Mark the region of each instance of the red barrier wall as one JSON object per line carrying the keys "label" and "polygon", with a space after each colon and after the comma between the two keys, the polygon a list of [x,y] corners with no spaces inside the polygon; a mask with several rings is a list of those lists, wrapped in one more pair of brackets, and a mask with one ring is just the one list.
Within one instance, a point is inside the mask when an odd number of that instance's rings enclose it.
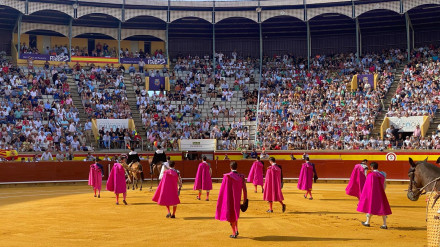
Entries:
{"label": "red barrier wall", "polygon": [[[46,162],[30,163],[6,162],[0,164],[0,182],[18,182],[41,181],[83,180],[88,180],[89,165],[93,162],[73,161],[68,162]],[[314,161],[319,178],[323,179],[328,178],[349,178],[356,161],[323,160]],[[409,163],[402,161],[379,161],[379,170],[385,171],[388,175],[388,179],[408,179]],[[180,170],[182,177],[189,179],[194,178],[198,167],[199,161],[176,161],[176,169]],[[284,178],[297,178],[303,161],[299,160],[291,161],[277,161],[283,168]],[[221,178],[223,174],[229,172],[229,165],[230,161],[209,161],[212,167],[213,178]],[[252,160],[239,160],[238,163],[238,171],[247,175],[253,162]],[[105,180],[108,175],[108,165],[112,166],[111,162],[100,162],[104,167]],[[145,178],[149,178],[149,167],[148,162],[142,162],[145,173]],[[268,161],[264,161],[266,168],[269,164]]]}

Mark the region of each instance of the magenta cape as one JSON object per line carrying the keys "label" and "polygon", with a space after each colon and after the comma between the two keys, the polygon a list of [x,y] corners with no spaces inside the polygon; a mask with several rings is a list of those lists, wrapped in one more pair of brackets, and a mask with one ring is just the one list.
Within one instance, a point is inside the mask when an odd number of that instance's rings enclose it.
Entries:
{"label": "magenta cape", "polygon": [[125,171],[122,165],[118,163],[115,163],[112,169],[108,179],[107,181],[106,188],[108,191],[112,191],[117,194],[126,192],[126,186]]}
{"label": "magenta cape", "polygon": [[179,177],[178,173],[174,170],[171,169],[164,172],[163,177],[159,184],[157,189],[152,199],[153,201],[157,202],[157,204],[164,206],[173,206],[179,204],[180,204],[180,202],[178,194],[178,183]]}
{"label": "magenta cape", "polygon": [[281,169],[275,165],[271,165],[267,170],[265,179],[264,190],[263,199],[266,201],[283,201],[284,199],[283,194],[281,190]]}
{"label": "magenta cape", "polygon": [[354,168],[351,175],[350,180],[345,190],[346,190],[346,194],[352,196],[359,198],[360,198],[365,182],[366,178],[365,176],[364,169],[361,164],[357,164]]}
{"label": "magenta cape", "polygon": [[210,173],[210,169],[208,164],[204,162],[203,162],[199,164],[195,180],[194,187],[193,189],[196,190],[212,190],[212,182]]}
{"label": "magenta cape", "polygon": [[101,170],[96,164],[92,164],[90,167],[89,177],[88,184],[89,185],[93,187],[95,189],[101,190],[102,186],[102,174]]}
{"label": "magenta cape", "polygon": [[242,193],[244,175],[232,172],[224,174],[218,198],[215,219],[222,221],[235,222],[238,220],[240,213],[241,191]]}
{"label": "magenta cape", "polygon": [[298,181],[297,188],[301,190],[312,190],[313,180],[313,166],[308,163],[303,163],[302,166],[299,177]]}
{"label": "magenta cape", "polygon": [[378,172],[372,172],[367,175],[365,184],[361,194],[358,206],[357,211],[374,215],[380,215],[378,216],[388,215],[392,214],[389,203],[386,196],[384,187],[385,177]]}
{"label": "magenta cape", "polygon": [[257,161],[255,161],[252,166],[247,179],[248,182],[252,182],[255,185],[263,185],[263,165],[261,162]]}

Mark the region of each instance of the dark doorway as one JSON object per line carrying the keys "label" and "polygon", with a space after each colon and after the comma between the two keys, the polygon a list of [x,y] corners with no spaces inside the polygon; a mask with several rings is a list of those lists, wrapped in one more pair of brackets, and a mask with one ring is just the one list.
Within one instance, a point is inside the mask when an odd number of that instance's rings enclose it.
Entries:
{"label": "dark doorway", "polygon": [[144,51],[146,54],[150,54],[151,56],[151,42],[145,41],[144,44]]}
{"label": "dark doorway", "polygon": [[29,35],[29,47],[35,49],[37,46],[37,36],[35,35]]}
{"label": "dark doorway", "polygon": [[88,39],[88,52],[89,56],[92,56],[93,52],[95,49],[95,39]]}

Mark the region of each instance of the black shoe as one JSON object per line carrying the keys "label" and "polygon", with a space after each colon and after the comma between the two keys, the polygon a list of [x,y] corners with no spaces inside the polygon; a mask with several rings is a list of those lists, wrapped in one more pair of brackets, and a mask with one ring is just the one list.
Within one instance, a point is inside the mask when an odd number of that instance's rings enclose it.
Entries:
{"label": "black shoe", "polygon": [[309,200],[313,200],[313,197],[312,197],[310,198],[309,199]]}
{"label": "black shoe", "polygon": [[283,204],[282,209],[283,214],[286,210],[286,204]]}
{"label": "black shoe", "polygon": [[119,205],[118,201],[117,203],[116,201],[116,205]]}
{"label": "black shoe", "polygon": [[171,213],[168,213],[166,216],[166,218],[170,218],[171,217]]}
{"label": "black shoe", "polygon": [[95,197],[97,197],[96,193],[94,196]]}
{"label": "black shoe", "polygon": [[230,238],[237,238],[237,235],[230,235]]}
{"label": "black shoe", "polygon": [[123,202],[125,205],[128,205],[126,201],[124,199]]}
{"label": "black shoe", "polygon": [[200,200],[200,198],[201,197],[197,196],[197,200]]}
{"label": "black shoe", "polygon": [[370,224],[365,223],[367,222],[362,222],[362,225],[366,227],[370,227]]}
{"label": "black shoe", "polygon": [[383,225],[379,227],[381,228],[379,229],[387,229],[389,228],[385,225]]}
{"label": "black shoe", "polygon": [[273,210],[270,210],[270,209],[265,212],[269,213],[273,213]]}
{"label": "black shoe", "polygon": [[100,195],[98,195],[98,198],[100,198]]}
{"label": "black shoe", "polygon": [[235,234],[237,237],[239,234],[239,232],[237,230]]}
{"label": "black shoe", "polygon": [[171,218],[176,218],[174,214],[169,217]]}

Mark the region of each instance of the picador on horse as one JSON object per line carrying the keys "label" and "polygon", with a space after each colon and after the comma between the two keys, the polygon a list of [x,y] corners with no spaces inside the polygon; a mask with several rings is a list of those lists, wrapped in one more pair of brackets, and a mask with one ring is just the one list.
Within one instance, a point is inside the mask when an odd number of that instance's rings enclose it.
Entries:
{"label": "picador on horse", "polygon": [[141,185],[140,186],[140,190],[142,190],[142,185],[144,178],[143,168],[140,162],[140,158],[134,147],[129,147],[131,150],[128,154],[127,162],[128,166],[128,182],[132,183],[133,189],[134,190],[136,184],[136,188],[139,181],[140,181]]}

